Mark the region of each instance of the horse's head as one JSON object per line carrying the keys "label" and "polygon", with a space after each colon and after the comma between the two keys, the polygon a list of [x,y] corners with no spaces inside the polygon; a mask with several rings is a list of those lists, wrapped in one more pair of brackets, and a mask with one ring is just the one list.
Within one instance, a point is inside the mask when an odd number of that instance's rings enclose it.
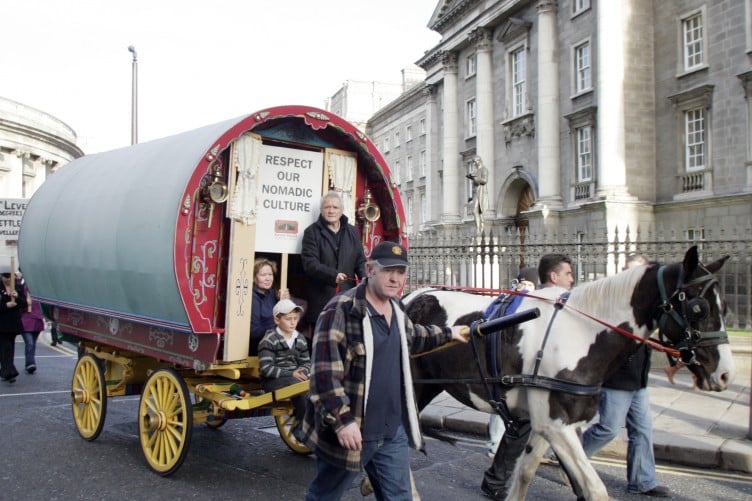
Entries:
{"label": "horse's head", "polygon": [[726,256],[706,266],[699,262],[697,247],[693,246],[686,253],[683,262],[659,267],[656,272],[660,299],[657,316],[660,337],[678,350],[682,360],[697,378],[697,387],[706,390],[721,391],[727,388],[734,375],[735,369],[724,320],[726,308],[715,273],[720,269],[728,258]]}

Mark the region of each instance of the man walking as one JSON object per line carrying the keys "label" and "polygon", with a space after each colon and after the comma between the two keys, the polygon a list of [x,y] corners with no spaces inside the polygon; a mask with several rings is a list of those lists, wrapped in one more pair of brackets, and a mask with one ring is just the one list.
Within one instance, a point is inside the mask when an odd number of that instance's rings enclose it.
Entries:
{"label": "man walking", "polygon": [[[481,488],[485,495],[494,500],[502,500],[506,498],[508,491],[510,478],[517,460],[523,452],[531,433],[531,427],[529,419],[523,418],[512,422],[506,429],[499,445],[491,467],[485,472]],[[548,287],[560,287],[569,290],[574,283],[573,273],[570,258],[562,254],[547,254],[542,257],[539,263],[538,272],[541,288]]]}
{"label": "man walking", "polygon": [[339,500],[363,467],[369,476],[377,499],[400,500],[408,501],[412,499],[409,471],[408,444],[422,450],[423,446],[409,365],[409,354],[427,351],[452,340],[466,342],[462,333],[466,326],[443,327],[415,325],[408,319],[398,298],[407,278],[408,257],[405,247],[393,242],[383,242],[375,247],[366,265],[366,279],[357,287],[334,297],[325,307],[316,324],[314,339],[309,403],[299,437],[316,454],[316,476],[311,483],[306,496],[307,500]]}
{"label": "man walking", "polygon": [[[655,462],[652,437],[652,422],[647,385],[651,362],[651,352],[647,344],[642,343],[619,369],[616,373],[603,383],[599,407],[599,420],[584,432],[583,439],[583,447],[588,458],[593,456],[618,435],[622,426],[626,423],[628,438],[627,461],[628,492],[653,497],[672,497],[668,487],[658,485],[655,476]],[[648,260],[642,255],[634,254],[627,257],[625,269],[648,264]]]}

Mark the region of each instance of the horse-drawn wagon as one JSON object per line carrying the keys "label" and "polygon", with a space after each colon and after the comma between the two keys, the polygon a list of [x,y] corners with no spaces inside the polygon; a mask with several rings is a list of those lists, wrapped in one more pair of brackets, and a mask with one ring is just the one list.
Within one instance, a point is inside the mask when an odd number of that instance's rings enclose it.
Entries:
{"label": "horse-drawn wagon", "polygon": [[301,270],[300,245],[303,230],[318,217],[320,197],[330,189],[341,192],[346,216],[359,227],[366,255],[381,239],[406,242],[402,205],[384,160],[366,135],[344,120],[326,111],[302,106],[282,106],[173,136],[77,159],[50,177],[31,199],[23,219],[19,242],[19,261],[32,292],[61,331],[79,340],[79,358],[74,370],[71,392],[74,423],[81,437],[93,441],[102,432],[109,397],[140,394],[138,425],[141,448],[150,468],[163,476],[175,472],[187,455],[194,423],[218,428],[229,419],[272,414],[283,441],[296,453],[309,452],[290,432],[296,423],[290,398],[308,390],[307,381],[267,393],[260,390],[258,356],[249,356],[254,257],[262,255],[281,263],[280,285],[288,287],[293,296],[304,297],[306,278]]}

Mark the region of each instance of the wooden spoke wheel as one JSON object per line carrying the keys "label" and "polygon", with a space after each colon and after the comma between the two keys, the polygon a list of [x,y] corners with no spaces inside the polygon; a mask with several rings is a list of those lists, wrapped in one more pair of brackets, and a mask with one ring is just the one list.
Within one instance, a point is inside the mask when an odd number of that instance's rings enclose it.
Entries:
{"label": "wooden spoke wheel", "polygon": [[162,476],[167,476],[175,472],[185,459],[191,442],[193,418],[190,396],[185,383],[179,374],[174,369],[166,368],[153,372],[147,380],[142,392],[139,405],[139,436],[143,453],[151,469]]}
{"label": "wooden spoke wheel", "polygon": [[292,432],[300,421],[294,416],[294,410],[292,407],[286,410],[284,409],[278,409],[274,411],[275,422],[280,436],[287,446],[294,452],[300,454],[310,454],[312,451],[295,437]]}
{"label": "wooden spoke wheel", "polygon": [[74,370],[71,386],[72,409],[74,422],[79,435],[86,440],[91,441],[95,440],[102,431],[106,415],[107,405],[106,383],[103,365],[96,357],[90,354],[86,354],[79,358]]}

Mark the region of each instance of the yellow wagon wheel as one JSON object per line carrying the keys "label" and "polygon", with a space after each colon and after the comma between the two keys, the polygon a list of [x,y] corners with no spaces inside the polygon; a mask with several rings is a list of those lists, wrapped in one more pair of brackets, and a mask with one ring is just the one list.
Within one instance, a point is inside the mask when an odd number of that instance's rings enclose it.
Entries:
{"label": "yellow wagon wheel", "polygon": [[71,386],[72,409],[74,422],[79,435],[86,440],[91,441],[95,440],[102,431],[106,414],[107,405],[106,384],[104,372],[102,365],[96,357],[90,354],[86,354],[79,358],[74,370]]}
{"label": "yellow wagon wheel", "polygon": [[139,406],[139,436],[143,453],[151,469],[162,476],[167,476],[175,472],[185,459],[191,442],[193,418],[190,396],[184,381],[174,369],[164,368],[153,372],[147,380],[141,395]]}
{"label": "yellow wagon wheel", "polygon": [[288,409],[282,408],[278,408],[273,411],[277,428],[280,436],[287,446],[294,452],[300,454],[310,454],[312,451],[295,437],[292,432],[300,421],[295,417],[293,408],[292,407]]}

